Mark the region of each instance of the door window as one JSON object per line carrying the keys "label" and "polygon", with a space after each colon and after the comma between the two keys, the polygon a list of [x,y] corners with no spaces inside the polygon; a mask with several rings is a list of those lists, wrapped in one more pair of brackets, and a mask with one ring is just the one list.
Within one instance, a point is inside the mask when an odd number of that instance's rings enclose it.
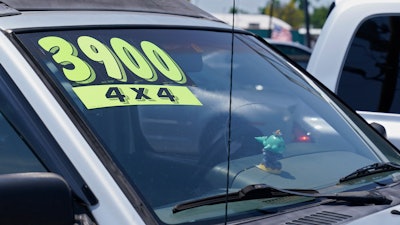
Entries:
{"label": "door window", "polygon": [[338,95],[355,110],[400,113],[399,55],[400,49],[400,16],[379,16],[368,19],[361,25],[356,34],[350,47],[340,78],[338,89]]}
{"label": "door window", "polygon": [[46,171],[42,164],[32,152],[28,146],[25,142],[24,139],[13,127],[6,119],[2,113],[0,113],[0,174],[14,173],[23,172],[42,172]]}

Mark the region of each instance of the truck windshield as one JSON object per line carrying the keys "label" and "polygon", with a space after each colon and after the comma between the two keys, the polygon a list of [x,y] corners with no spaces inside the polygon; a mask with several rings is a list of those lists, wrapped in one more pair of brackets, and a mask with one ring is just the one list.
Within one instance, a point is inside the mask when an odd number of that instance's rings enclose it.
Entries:
{"label": "truck windshield", "polygon": [[[210,220],[221,221],[232,216],[249,217],[261,212],[255,210],[294,204],[306,200],[298,197],[287,198],[283,202],[254,200],[237,203],[229,203],[231,208],[227,211],[224,204],[204,206],[173,213],[174,206],[182,202],[223,193],[231,193],[253,184],[267,184],[277,188],[290,189],[322,189],[336,184],[340,178],[364,166],[384,161],[398,161],[399,156],[395,150],[378,140],[374,145],[361,128],[356,126],[357,122],[349,122],[349,116],[343,116],[342,110],[306,77],[251,35],[237,32],[233,37],[231,32],[188,29],[122,29],[85,29],[20,33],[16,35],[48,78],[53,82],[97,137],[100,143],[160,222],[171,224]],[[378,149],[385,149],[383,154]]]}

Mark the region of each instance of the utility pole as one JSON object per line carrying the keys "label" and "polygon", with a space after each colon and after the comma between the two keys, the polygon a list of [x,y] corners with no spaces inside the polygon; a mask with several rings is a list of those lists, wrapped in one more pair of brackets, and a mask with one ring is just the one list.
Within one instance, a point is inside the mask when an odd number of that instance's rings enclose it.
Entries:
{"label": "utility pole", "polygon": [[311,43],[310,28],[310,21],[308,7],[308,0],[303,0],[304,11],[305,17],[305,24],[306,28],[305,45],[309,47],[311,47]]}
{"label": "utility pole", "polygon": [[271,0],[270,9],[270,13],[269,11],[270,17],[269,24],[270,34],[270,38],[272,38],[272,25],[273,13],[275,0]]}

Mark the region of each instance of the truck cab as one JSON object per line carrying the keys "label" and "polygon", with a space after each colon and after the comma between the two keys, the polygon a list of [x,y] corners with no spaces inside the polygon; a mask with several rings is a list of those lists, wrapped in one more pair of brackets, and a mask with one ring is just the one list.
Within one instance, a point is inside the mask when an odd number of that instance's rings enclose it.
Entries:
{"label": "truck cab", "polygon": [[309,61],[307,70],[355,110],[370,123],[376,122],[384,126],[389,140],[396,146],[400,147],[400,123],[399,54],[399,47],[398,43],[399,31],[400,5],[397,1],[386,0],[380,1],[368,0],[364,1],[350,0],[337,0],[332,5],[332,9],[322,30]]}

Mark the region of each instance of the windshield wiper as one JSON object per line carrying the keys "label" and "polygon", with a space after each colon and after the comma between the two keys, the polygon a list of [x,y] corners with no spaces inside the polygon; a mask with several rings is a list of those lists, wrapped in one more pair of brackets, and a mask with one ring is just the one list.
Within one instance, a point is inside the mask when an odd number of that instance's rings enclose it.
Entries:
{"label": "windshield wiper", "polygon": [[400,165],[390,162],[386,162],[388,163],[377,163],[363,167],[340,179],[339,182],[343,182],[363,177],[384,172],[394,171],[396,170],[400,170]]}
{"label": "windshield wiper", "polygon": [[308,197],[315,198],[324,198],[345,201],[355,203],[358,205],[373,204],[390,204],[392,201],[379,193],[374,191],[367,191],[345,192],[330,194],[319,194],[318,191],[310,189],[280,189],[269,186],[265,184],[256,184],[252,185],[249,185],[236,192],[208,197],[196,200],[185,202],[175,206],[172,211],[175,213],[189,209],[207,205],[221,204],[221,203],[242,201],[247,200],[292,196]]}
{"label": "windshield wiper", "polygon": [[298,193],[319,193],[314,190],[303,189],[297,190],[290,190],[280,189],[274,188],[265,184],[252,184],[254,185],[249,185],[236,192],[226,194],[222,194],[191,201],[185,202],[178,205],[173,208],[173,213],[174,213],[189,209],[206,205],[211,205],[223,203],[228,202],[232,202],[248,200],[279,197],[292,196],[298,196],[297,192]]}

